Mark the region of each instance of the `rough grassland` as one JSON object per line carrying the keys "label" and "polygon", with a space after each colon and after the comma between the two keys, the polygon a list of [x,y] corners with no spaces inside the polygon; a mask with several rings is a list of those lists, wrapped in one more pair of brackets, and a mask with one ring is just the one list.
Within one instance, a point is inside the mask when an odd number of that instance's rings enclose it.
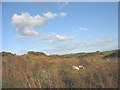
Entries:
{"label": "rough grassland", "polygon": [[[2,84],[3,88],[114,88],[118,87],[118,58],[112,57],[103,58],[106,54],[107,53],[103,54],[87,55],[83,57],[82,56],[80,57],[55,57],[43,55],[25,55],[21,56],[11,55],[4,55],[2,58],[2,63],[3,71],[2,73],[3,77]],[[71,67],[74,65],[82,65],[86,68],[85,69],[75,70]]]}

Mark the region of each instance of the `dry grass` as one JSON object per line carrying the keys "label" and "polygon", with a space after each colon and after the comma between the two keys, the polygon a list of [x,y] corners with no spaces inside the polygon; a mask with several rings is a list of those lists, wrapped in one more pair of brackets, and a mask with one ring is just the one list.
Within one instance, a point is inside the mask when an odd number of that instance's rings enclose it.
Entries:
{"label": "dry grass", "polygon": [[[101,58],[105,56],[103,55],[99,55],[77,58],[70,58],[52,57],[44,56],[28,55],[27,57],[23,56],[3,56],[2,60],[3,70],[2,75],[3,73],[3,88],[114,88],[118,87],[118,59],[116,58]],[[74,65],[84,65],[85,69],[83,71],[82,69],[78,71],[77,70],[73,70],[72,67]],[[106,60],[110,59],[109,60],[109,61]]]}

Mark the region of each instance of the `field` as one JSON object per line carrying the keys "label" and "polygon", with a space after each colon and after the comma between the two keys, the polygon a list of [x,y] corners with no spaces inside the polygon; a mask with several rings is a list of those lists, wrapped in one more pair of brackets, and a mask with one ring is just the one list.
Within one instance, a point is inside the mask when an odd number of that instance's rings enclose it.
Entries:
{"label": "field", "polygon": [[[117,51],[97,52],[99,51],[92,53],[80,53],[61,55],[45,55],[44,53],[34,52],[30,52],[26,54],[22,55],[18,55],[20,56],[11,53],[3,52],[2,55],[2,70],[3,68],[2,75],[2,87],[5,88],[117,88],[118,86],[118,58]],[[82,69],[82,68],[78,70],[72,67],[75,66],[80,66],[78,65],[83,65],[84,69]]]}

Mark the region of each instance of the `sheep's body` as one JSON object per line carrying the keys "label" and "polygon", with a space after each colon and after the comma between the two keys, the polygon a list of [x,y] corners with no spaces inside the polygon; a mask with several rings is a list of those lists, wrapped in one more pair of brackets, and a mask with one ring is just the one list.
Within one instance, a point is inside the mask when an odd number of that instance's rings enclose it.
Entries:
{"label": "sheep's body", "polygon": [[79,70],[79,67],[75,66],[73,66],[73,69],[78,70]]}
{"label": "sheep's body", "polygon": [[79,67],[78,65],[79,69],[85,69],[83,65],[79,65]]}
{"label": "sheep's body", "polygon": [[73,66],[73,69],[76,70],[85,69],[83,65],[78,65],[80,66]]}

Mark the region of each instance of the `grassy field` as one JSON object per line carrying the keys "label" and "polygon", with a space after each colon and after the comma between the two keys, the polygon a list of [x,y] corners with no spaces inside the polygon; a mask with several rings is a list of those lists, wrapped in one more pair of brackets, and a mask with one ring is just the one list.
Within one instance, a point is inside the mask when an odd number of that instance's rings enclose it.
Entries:
{"label": "grassy field", "polygon": [[[36,52],[38,53],[32,52],[27,53],[29,54],[23,54],[25,55],[18,56],[14,54],[3,52],[2,55],[2,65],[3,69],[2,74],[2,87],[5,88],[117,88],[118,86],[118,59],[116,56],[116,51],[109,51],[108,52],[104,52],[84,53],[71,54],[61,55],[52,55],[48,56],[43,53]],[[73,69],[73,66],[77,66],[79,65],[83,65],[85,69],[81,69],[77,70]]]}

